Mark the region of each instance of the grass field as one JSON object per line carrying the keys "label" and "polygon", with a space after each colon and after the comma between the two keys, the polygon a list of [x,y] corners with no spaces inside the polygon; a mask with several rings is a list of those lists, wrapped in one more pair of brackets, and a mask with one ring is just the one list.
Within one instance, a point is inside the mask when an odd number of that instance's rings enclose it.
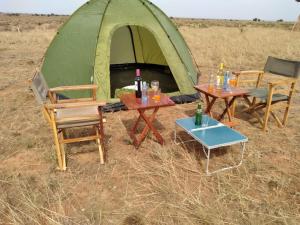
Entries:
{"label": "grass field", "polygon": [[[149,225],[236,224],[300,224],[300,116],[300,100],[298,83],[287,127],[283,129],[278,129],[274,120],[270,120],[268,132],[264,133],[255,119],[238,109],[237,114],[237,130],[249,137],[243,165],[237,169],[210,176],[204,174],[205,158],[198,144],[194,143],[183,146],[173,145],[172,136],[175,118],[194,115],[196,103],[179,105],[161,110],[155,123],[165,138],[167,143],[163,148],[155,142],[150,134],[139,150],[134,149],[126,131],[137,117],[136,113],[125,111],[105,114],[106,152],[106,164],[100,166],[96,144],[92,143],[68,146],[68,169],[65,173],[56,171],[55,149],[51,131],[42,115],[41,110],[29,88],[29,80],[40,66],[43,55],[60,25],[68,17],[56,16],[16,16],[0,15],[0,208],[0,225],[12,224],[17,225],[53,224],[88,225]],[[268,55],[298,60],[300,59],[300,32],[290,32],[290,23],[258,23],[242,21],[192,20],[174,19],[189,46],[202,73],[201,82],[207,82],[207,74],[215,72],[219,63],[224,62],[229,70],[252,69],[262,69]],[[227,162],[233,162],[238,157],[238,147],[216,151],[213,155],[212,166],[216,168]]]}

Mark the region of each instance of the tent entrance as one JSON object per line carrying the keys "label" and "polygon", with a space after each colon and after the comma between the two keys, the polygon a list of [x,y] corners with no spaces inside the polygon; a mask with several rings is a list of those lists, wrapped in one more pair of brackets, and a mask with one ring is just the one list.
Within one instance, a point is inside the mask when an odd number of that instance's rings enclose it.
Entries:
{"label": "tent entrance", "polygon": [[116,89],[119,89],[134,84],[135,72],[137,68],[141,69],[142,80],[149,83],[153,80],[159,80],[162,92],[167,93],[177,92],[179,89],[171,71],[159,46],[155,38],[151,32],[144,28],[139,26],[124,26],[115,31],[112,38],[110,60],[110,83],[111,97],[114,98]]}

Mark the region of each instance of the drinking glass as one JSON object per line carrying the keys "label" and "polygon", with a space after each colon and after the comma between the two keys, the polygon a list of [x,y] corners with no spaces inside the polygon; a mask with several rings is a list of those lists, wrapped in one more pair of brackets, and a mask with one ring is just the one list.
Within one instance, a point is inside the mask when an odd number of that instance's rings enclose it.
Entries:
{"label": "drinking glass", "polygon": [[154,92],[158,90],[159,88],[159,81],[155,80],[151,81],[151,87]]}
{"label": "drinking glass", "polygon": [[207,127],[208,126],[209,118],[208,116],[203,114],[202,117],[202,122],[201,126],[203,127]]}
{"label": "drinking glass", "polygon": [[214,87],[215,83],[214,75],[212,73],[209,77],[208,87],[208,91],[211,92],[213,92]]}
{"label": "drinking glass", "polygon": [[232,87],[236,87],[237,82],[236,77],[235,75],[231,74],[229,81],[230,86]]}
{"label": "drinking glass", "polygon": [[156,102],[159,102],[160,100],[160,96],[161,98],[160,93],[161,95],[161,90],[159,87],[155,92],[154,90],[154,94],[152,99]]}

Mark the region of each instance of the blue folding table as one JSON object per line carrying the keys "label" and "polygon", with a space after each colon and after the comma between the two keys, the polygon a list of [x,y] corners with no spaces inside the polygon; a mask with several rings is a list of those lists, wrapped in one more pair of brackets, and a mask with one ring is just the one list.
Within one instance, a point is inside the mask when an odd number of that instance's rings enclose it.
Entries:
{"label": "blue folding table", "polygon": [[[189,135],[193,137],[193,140],[188,140],[191,141],[198,141],[202,146],[203,151],[207,158],[206,171],[207,175],[226,170],[238,167],[242,164],[243,156],[245,149],[245,144],[248,140],[248,138],[240,133],[212,118],[206,115],[203,115],[203,120],[208,119],[208,125],[205,127],[195,125],[195,117],[184,118],[176,120],[175,127],[175,143],[178,144],[188,141],[178,142],[177,141],[177,127],[179,127],[186,131]],[[233,145],[235,144],[241,144],[241,158],[240,162],[236,165],[226,167],[212,172],[209,172],[210,151],[217,148],[227,146]]]}

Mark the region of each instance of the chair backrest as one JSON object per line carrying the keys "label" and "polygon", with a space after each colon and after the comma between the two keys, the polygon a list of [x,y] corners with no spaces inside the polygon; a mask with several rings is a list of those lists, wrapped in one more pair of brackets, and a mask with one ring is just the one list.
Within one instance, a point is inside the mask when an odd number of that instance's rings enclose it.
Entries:
{"label": "chair backrest", "polygon": [[47,98],[48,91],[49,89],[47,84],[42,74],[42,73],[38,72],[40,73],[35,74],[34,78],[32,79],[31,88],[33,90],[35,97],[38,102],[38,103],[42,104],[46,102]]}
{"label": "chair backrest", "polygon": [[264,72],[270,72],[270,73],[284,76],[294,78],[298,78],[300,75],[300,62],[298,61],[294,61],[282,59],[277,58],[269,56],[266,63],[264,68]]}

